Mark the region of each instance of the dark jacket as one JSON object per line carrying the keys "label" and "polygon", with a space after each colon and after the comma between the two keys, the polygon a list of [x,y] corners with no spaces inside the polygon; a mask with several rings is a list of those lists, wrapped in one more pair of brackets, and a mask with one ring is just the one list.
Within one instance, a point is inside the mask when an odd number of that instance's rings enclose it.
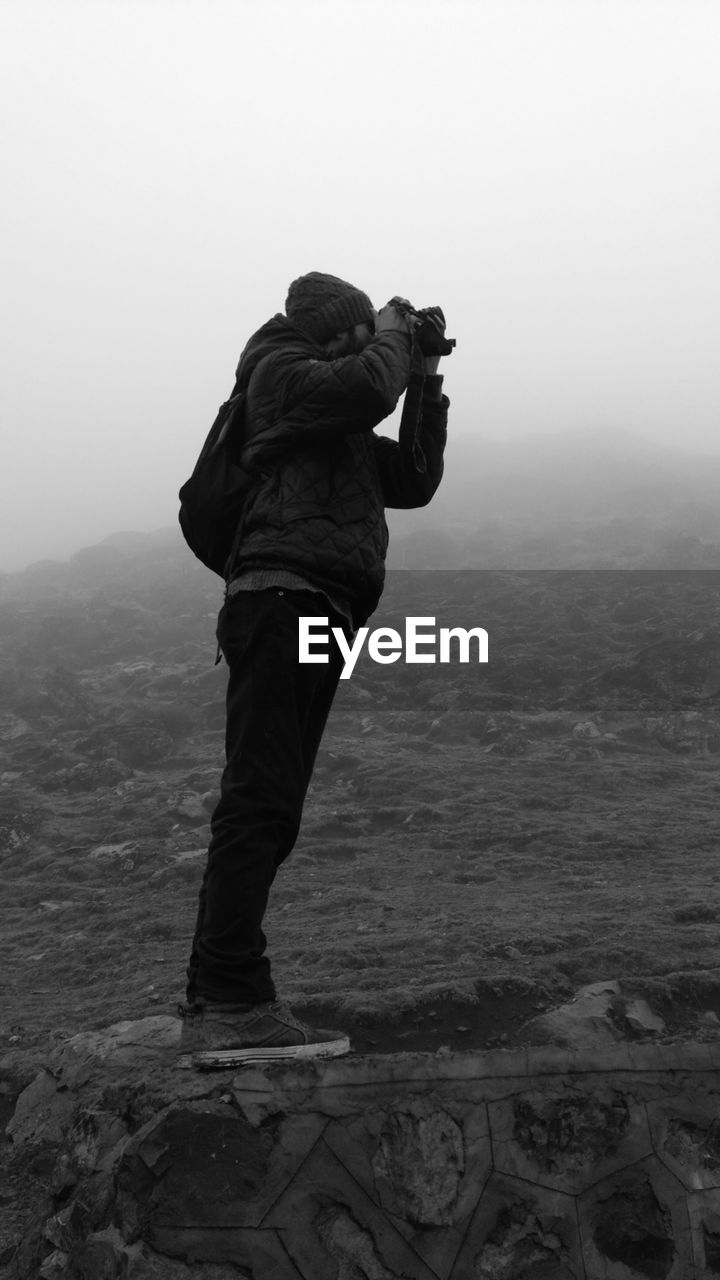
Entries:
{"label": "dark jacket", "polygon": [[249,569],[282,569],[300,574],[314,586],[348,602],[357,627],[374,611],[382,591],[388,534],[383,507],[420,507],[430,501],[442,477],[448,400],[423,397],[416,451],[373,433],[373,428],[393,411],[411,375],[411,339],[401,332],[377,334],[361,353],[332,360],[279,314],[253,336],[241,356],[237,371],[238,387],[247,387],[244,459],[258,476],[244,507],[242,540],[232,576]]}

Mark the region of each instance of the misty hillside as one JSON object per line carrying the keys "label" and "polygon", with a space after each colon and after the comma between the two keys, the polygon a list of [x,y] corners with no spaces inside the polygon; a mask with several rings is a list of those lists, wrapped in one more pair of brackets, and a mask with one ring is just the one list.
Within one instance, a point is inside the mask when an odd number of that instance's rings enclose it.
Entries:
{"label": "misty hillside", "polygon": [[464,436],[452,442],[451,462],[459,464],[452,489],[463,497],[462,507],[470,507],[478,498],[489,513],[501,513],[507,500],[513,508],[522,505],[537,513],[605,518],[609,515],[652,514],[690,502],[715,501],[720,491],[720,457],[688,454],[665,445],[653,443],[621,430],[598,430],[589,434],[561,433],[501,441]]}
{"label": "misty hillside", "polygon": [[[609,568],[657,569],[720,568],[720,457],[691,455],[649,443],[624,432],[599,432],[593,435],[562,434],[504,442],[454,435],[450,430],[445,477],[431,505],[424,510],[389,512],[391,535],[389,568],[520,569]],[[0,574],[0,599],[46,592],[54,596],[70,585],[99,586],[109,571],[113,579],[130,585],[145,574],[164,569],[165,580],[194,582],[206,593],[209,608],[214,605],[222,583],[192,558],[176,524],[150,532],[119,532],[61,562],[49,559],[36,562],[22,573]]]}
{"label": "misty hillside", "polygon": [[[276,884],[267,923],[279,989],[297,1010],[325,1025],[346,1025],[364,1048],[434,1049],[462,1032],[465,1045],[483,1046],[513,1034],[530,1009],[594,980],[632,977],[664,984],[674,1021],[688,1017],[684,971],[715,967],[720,939],[716,774],[720,757],[720,572],[615,572],[392,571],[372,626],[403,629],[405,617],[436,617],[439,626],[487,628],[490,661],[379,665],[364,651],[336,697],[306,806],[300,840]],[[223,759],[226,665],[215,665],[214,631],[223,583],[192,557],[175,526],[151,534],[117,533],[62,563],[44,561],[0,581],[0,865],[4,888],[0,919],[7,988],[0,1041],[28,1048],[45,1037],[173,1008],[180,995]],[[555,543],[573,556],[631,558],[628,528],[648,563],[671,559],[672,527],[628,518],[613,548],[601,522],[578,522],[575,542]],[[490,541],[470,519],[465,530],[425,532],[425,547],[474,562]],[[498,557],[539,554],[545,534],[536,531],[523,549],[519,512],[496,524]],[[420,555],[422,538],[398,533],[397,544]],[[715,556],[718,547],[689,539],[684,546]],[[478,1019],[478,999],[493,1013]]]}
{"label": "misty hillside", "polygon": [[501,441],[468,436],[454,437],[450,428],[444,480],[428,511],[391,513],[391,567],[497,568],[714,568],[720,566],[720,457],[686,454],[617,430],[588,434],[567,433]]}

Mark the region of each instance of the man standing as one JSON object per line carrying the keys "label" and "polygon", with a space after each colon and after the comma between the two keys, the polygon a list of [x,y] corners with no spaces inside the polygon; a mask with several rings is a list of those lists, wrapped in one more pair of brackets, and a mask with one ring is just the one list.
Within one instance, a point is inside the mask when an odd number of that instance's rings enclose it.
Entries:
{"label": "man standing", "polygon": [[[246,389],[245,457],[256,478],[243,508],[242,535],[218,622],[218,641],[229,666],[225,768],[214,816],[189,965],[180,1047],[199,1065],[272,1057],[335,1056],[349,1051],[349,1039],[341,1033],[307,1027],[277,1000],[262,925],[274,874],[295,845],[313,765],[343,665],[339,648],[333,647],[327,664],[301,664],[298,659],[299,618],[316,617],[344,630],[347,639],[374,611],[382,592],[388,536],[383,508],[425,506],[442,479],[448,400],[442,394],[437,356],[419,357],[411,318],[390,303],[378,313],[364,292],[331,275],[312,271],[289,286],[285,315],[277,315],[251,337],[238,363],[236,390]],[[373,428],[391,413],[409,384],[416,404],[413,424],[396,441],[375,435]]]}

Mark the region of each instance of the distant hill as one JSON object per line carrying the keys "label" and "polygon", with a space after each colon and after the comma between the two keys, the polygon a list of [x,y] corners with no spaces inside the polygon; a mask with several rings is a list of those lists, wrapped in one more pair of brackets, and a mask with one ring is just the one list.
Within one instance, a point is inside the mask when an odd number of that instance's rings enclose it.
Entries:
{"label": "distant hill", "polygon": [[[720,569],[720,457],[695,455],[647,442],[626,432],[569,433],[500,441],[468,436],[454,437],[450,430],[444,481],[429,507],[408,512],[390,511],[390,568],[491,568],[495,569],[586,568]],[[164,581],[197,579],[213,596],[223,584],[196,561],[185,545],[177,524],[148,532],[118,531],[64,561],[40,560],[20,573],[0,574],[0,597],[61,593],[69,585],[95,587],[104,582],[151,581],[159,573]]]}
{"label": "distant hill", "polygon": [[648,442],[626,432],[569,433],[500,441],[467,436],[454,438],[450,430],[444,481],[428,510],[390,513],[391,528],[394,532],[390,563],[399,567],[530,568],[720,568],[720,457],[693,455]]}
{"label": "distant hill", "polygon": [[477,513],[480,503],[485,514],[516,514],[521,512],[576,519],[667,515],[668,507],[678,508],[690,503],[717,502],[720,497],[720,456],[691,455],[667,446],[655,445],[629,433],[617,430],[587,434],[566,433],[501,441],[465,436],[450,440],[447,458],[448,482],[439,493],[437,510],[460,513],[466,518]]}

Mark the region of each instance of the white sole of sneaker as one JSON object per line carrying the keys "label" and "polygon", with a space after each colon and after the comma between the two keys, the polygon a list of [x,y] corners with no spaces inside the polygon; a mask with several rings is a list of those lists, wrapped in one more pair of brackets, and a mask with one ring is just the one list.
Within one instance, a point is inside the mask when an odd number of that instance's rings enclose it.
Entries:
{"label": "white sole of sneaker", "polygon": [[205,1051],[186,1056],[178,1060],[178,1065],[182,1067],[190,1066],[203,1070],[232,1067],[279,1060],[305,1060],[315,1058],[326,1058],[343,1056],[350,1052],[351,1048],[349,1037],[343,1037],[337,1040],[319,1044],[306,1044],[294,1046],[248,1048]]}

